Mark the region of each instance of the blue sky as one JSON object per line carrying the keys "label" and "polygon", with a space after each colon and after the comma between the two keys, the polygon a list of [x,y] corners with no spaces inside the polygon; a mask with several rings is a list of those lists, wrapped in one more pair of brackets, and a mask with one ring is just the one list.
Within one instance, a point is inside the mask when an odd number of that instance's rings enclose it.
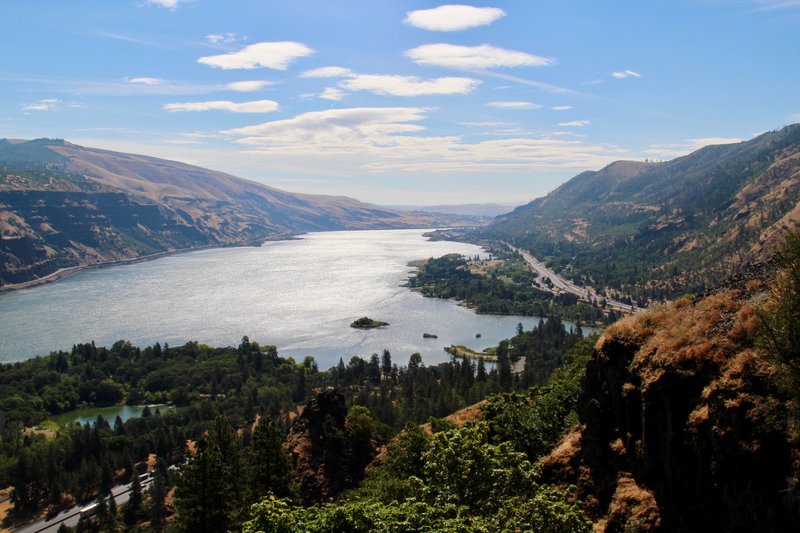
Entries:
{"label": "blue sky", "polygon": [[800,0],[552,0],[528,0],[451,4],[439,2],[371,0],[32,0],[0,3],[0,15],[5,22],[0,39],[0,138],[59,137],[84,145],[179,160],[227,172],[291,191],[346,195],[381,204],[523,202],[544,194],[575,174],[621,159],[670,159],[707,144],[741,140],[800,120]]}

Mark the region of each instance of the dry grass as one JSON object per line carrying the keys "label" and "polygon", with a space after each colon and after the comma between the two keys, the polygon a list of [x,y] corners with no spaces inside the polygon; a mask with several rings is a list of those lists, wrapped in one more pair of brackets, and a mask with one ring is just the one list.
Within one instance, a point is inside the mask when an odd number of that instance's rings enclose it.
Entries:
{"label": "dry grass", "polygon": [[661,519],[656,500],[652,492],[639,486],[635,479],[625,472],[620,477],[610,505],[606,524],[624,525],[624,531],[635,531],[639,530],[650,531],[660,527]]}

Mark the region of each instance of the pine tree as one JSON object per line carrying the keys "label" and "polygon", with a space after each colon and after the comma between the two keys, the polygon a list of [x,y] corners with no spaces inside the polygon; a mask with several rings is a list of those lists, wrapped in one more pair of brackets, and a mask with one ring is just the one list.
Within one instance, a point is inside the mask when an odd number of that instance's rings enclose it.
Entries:
{"label": "pine tree", "polygon": [[151,506],[150,511],[150,528],[152,532],[160,533],[164,531],[166,526],[166,513],[167,515],[165,500],[167,491],[165,479],[161,472],[156,472],[150,491]]}
{"label": "pine tree", "polygon": [[138,521],[142,513],[142,487],[135,467],[132,471],[132,476],[130,496],[124,512],[124,519],[127,524],[132,524]]}

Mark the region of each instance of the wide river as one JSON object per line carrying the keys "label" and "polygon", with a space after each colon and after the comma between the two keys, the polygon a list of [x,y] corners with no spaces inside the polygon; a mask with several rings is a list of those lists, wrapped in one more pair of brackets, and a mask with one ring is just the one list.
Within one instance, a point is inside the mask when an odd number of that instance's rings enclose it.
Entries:
{"label": "wide river", "polygon": [[[412,271],[409,261],[455,253],[473,256],[483,251],[472,244],[426,240],[422,230],[389,230],[312,233],[295,240],[266,243],[262,246],[205,250],[171,256],[147,262],[86,271],[52,284],[0,294],[0,361],[17,361],[58,349],[69,350],[74,343],[95,341],[99,347],[123,338],[143,347],[158,342],[179,345],[194,340],[214,346],[236,346],[244,335],[262,344],[277,344],[279,354],[300,360],[307,355],[314,356],[322,370],[354,355],[366,357],[389,348],[396,363],[405,364],[412,352],[420,352],[428,364],[449,360],[443,347],[457,343],[481,350],[513,335],[519,321],[529,330],[535,320],[529,317],[479,315],[450,301],[425,298],[402,286]],[[355,330],[348,325],[362,315],[391,323],[388,327],[370,330]],[[439,339],[422,339],[425,332],[437,334]]]}

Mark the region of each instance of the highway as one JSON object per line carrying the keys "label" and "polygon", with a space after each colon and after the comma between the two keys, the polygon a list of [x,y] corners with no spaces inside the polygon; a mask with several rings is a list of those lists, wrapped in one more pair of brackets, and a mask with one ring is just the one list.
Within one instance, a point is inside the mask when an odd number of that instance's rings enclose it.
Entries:
{"label": "highway", "polygon": [[[56,515],[38,521],[13,530],[16,533],[56,533],[62,523],[67,526],[73,528],[77,526],[81,509],[98,501],[93,499],[91,502],[84,503],[62,511]],[[114,486],[111,491],[118,507],[128,502],[130,497],[131,483]],[[149,478],[141,482],[142,492],[147,491],[153,479]]]}
{"label": "highway", "polygon": [[[598,294],[593,290],[581,287],[562,277],[547,267],[528,252],[504,242],[504,244],[514,251],[520,254],[533,271],[539,275],[535,284],[542,289],[556,293],[560,291],[570,293],[575,295],[582,301],[591,303],[606,300],[606,309],[611,309],[626,314],[638,312],[643,310],[643,308],[606,298]],[[552,282],[552,287],[537,281],[547,277]]]}

